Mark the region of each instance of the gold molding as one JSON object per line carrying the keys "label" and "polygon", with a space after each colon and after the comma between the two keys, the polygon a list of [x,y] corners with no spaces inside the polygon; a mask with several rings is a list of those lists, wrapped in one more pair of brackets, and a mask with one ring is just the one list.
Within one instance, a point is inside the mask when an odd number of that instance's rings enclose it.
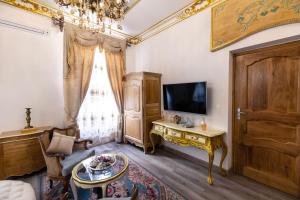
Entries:
{"label": "gold molding", "polygon": [[58,10],[49,6],[45,5],[42,4],[32,0],[0,0],[0,2],[2,2],[10,5],[27,11],[44,16],[52,18],[51,17],[56,14]]}
{"label": "gold molding", "polygon": [[[127,39],[128,44],[137,45],[146,40],[164,31],[180,22],[181,22],[199,13],[207,8],[212,6],[224,0],[197,0],[191,3],[184,7],[176,11],[154,24],[149,27],[139,34],[134,36],[113,28],[112,29],[113,36],[124,39]],[[33,13],[52,18],[56,14],[60,11],[58,9],[42,3],[32,0],[0,0],[2,2],[10,5]],[[141,0],[136,0],[130,7],[126,13],[130,12]],[[65,12],[64,15],[69,16]]]}
{"label": "gold molding", "polygon": [[205,9],[210,6],[218,0],[197,0],[189,7],[180,12],[178,16],[177,16],[179,20],[183,20],[188,18],[196,14],[197,14]]}
{"label": "gold molding", "polygon": [[[58,9],[53,7],[34,0],[0,0],[0,2],[25,10],[30,12],[51,18],[55,16],[59,13],[61,13],[62,12]],[[132,36],[119,30],[112,28],[111,29],[111,30],[114,36],[124,39],[131,38]],[[142,0],[135,0],[133,4],[129,8],[126,12],[127,13]],[[71,19],[73,19],[68,13],[63,12],[63,14],[66,18],[71,20],[67,20],[67,22],[73,23]],[[109,28],[107,24],[105,28]]]}
{"label": "gold molding", "polygon": [[[135,45],[136,45],[160,33],[175,25],[180,22],[184,21],[190,17],[195,15],[199,13],[207,8],[212,6],[222,1],[223,0],[196,0],[196,1],[178,10],[151,26],[139,34],[135,36],[128,39],[128,43]],[[135,41],[132,44],[131,41]]]}
{"label": "gold molding", "polygon": [[131,45],[136,45],[140,43],[141,41],[142,43],[142,39],[139,37],[132,37],[128,39],[127,38],[127,43]]}
{"label": "gold molding", "polygon": [[129,13],[141,0],[136,0],[132,3],[131,7],[130,5],[129,7],[126,11],[125,14]]}

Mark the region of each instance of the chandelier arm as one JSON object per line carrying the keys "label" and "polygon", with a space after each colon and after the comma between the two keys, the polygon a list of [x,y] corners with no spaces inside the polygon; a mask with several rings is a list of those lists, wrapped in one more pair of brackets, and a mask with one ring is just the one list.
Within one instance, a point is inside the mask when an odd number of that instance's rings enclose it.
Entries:
{"label": "chandelier arm", "polygon": [[[71,16],[74,16],[74,24],[77,17],[78,21],[76,22],[81,28],[90,29],[96,29],[99,31],[105,32],[105,21],[109,23],[108,26],[110,30],[113,23],[118,23],[117,26],[121,31],[122,27],[119,22],[124,19],[125,13],[129,6],[128,0],[56,0],[56,3],[62,7],[64,7],[66,12],[70,13]],[[56,18],[55,23],[58,24],[62,24],[64,20]],[[68,6],[72,6],[69,10]]]}

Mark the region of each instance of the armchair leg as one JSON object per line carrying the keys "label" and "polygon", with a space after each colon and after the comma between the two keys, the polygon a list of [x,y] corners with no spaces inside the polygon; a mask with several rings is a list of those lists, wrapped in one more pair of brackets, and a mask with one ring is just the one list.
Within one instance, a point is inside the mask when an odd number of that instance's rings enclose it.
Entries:
{"label": "armchair leg", "polygon": [[49,184],[51,190],[53,187],[53,180],[51,179],[49,179]]}
{"label": "armchair leg", "polygon": [[67,177],[66,176],[63,180],[63,186],[64,190],[63,188],[63,193],[65,193],[69,190],[68,189],[69,182]]}

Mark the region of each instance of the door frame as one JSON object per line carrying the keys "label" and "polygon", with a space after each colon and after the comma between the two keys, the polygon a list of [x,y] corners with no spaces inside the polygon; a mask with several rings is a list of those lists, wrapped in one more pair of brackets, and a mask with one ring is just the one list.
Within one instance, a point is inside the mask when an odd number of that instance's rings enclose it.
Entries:
{"label": "door frame", "polygon": [[272,47],[275,46],[282,45],[294,42],[300,42],[300,35],[296,35],[296,36],[289,37],[264,43],[259,44],[246,47],[230,51],[229,54],[229,87],[229,114],[228,112],[229,118],[228,122],[229,124],[229,132],[231,132],[231,145],[232,143],[231,152],[231,157],[232,155],[230,172],[236,174],[237,170],[237,167],[235,163],[235,154],[234,149],[236,149],[236,147],[234,141],[235,134],[236,130],[236,125],[235,121],[236,117],[235,102],[236,104],[235,95],[235,78],[236,72],[235,57],[241,55],[246,54],[266,48]]}

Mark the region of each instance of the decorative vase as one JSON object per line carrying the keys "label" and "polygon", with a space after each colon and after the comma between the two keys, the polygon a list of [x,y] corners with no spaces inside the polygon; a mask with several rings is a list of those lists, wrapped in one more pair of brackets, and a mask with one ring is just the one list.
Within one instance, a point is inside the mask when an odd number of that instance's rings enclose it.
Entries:
{"label": "decorative vase", "polygon": [[31,108],[25,108],[26,112],[26,118],[27,126],[24,128],[27,129],[33,128],[34,127],[30,125],[31,119],[31,115],[30,117],[31,112]]}

